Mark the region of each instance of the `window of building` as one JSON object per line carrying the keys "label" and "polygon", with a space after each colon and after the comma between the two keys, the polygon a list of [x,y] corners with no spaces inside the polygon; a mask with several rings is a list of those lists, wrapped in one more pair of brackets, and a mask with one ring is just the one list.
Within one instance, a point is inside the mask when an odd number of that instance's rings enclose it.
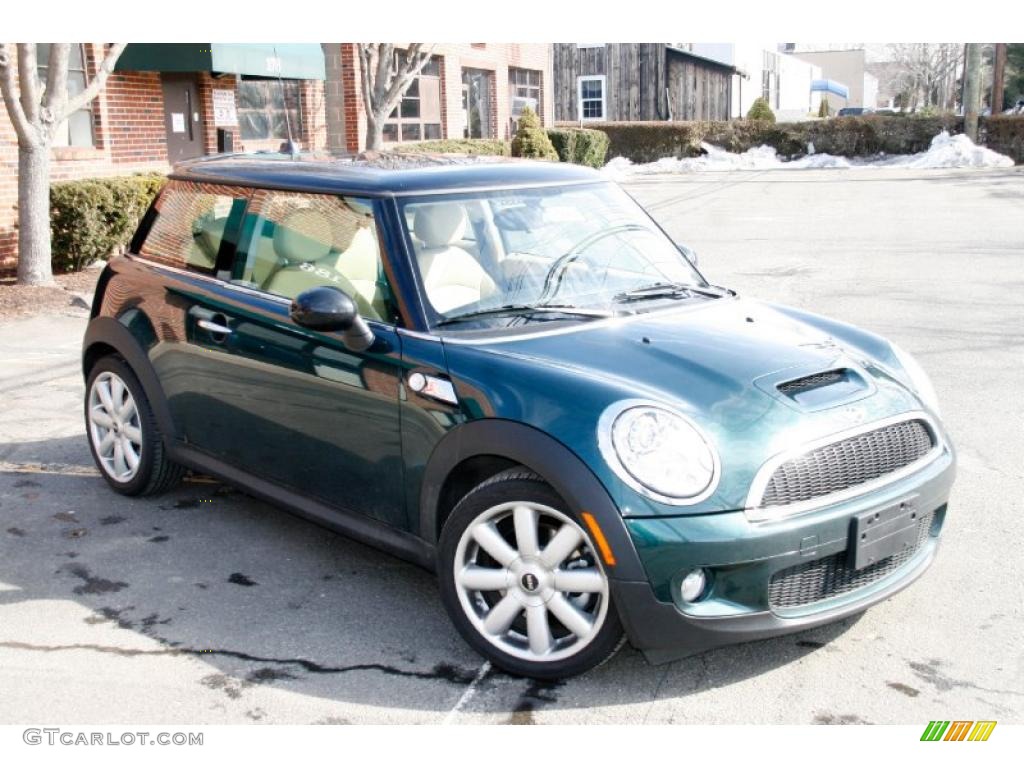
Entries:
{"label": "window of building", "polygon": [[155,261],[177,267],[185,267],[207,273],[214,273],[222,244],[233,245],[232,233],[237,231],[247,200],[237,189],[196,184],[189,182],[170,182],[155,204],[156,217],[140,251],[141,255]]}
{"label": "window of building", "polygon": [[535,70],[509,68],[509,79],[510,115],[513,133],[518,129],[518,120],[524,107],[530,107],[537,115],[542,115],[541,84],[542,72]]}
{"label": "window of building", "polygon": [[[53,142],[54,146],[94,147],[93,116],[91,104],[87,105],[69,115],[67,120],[58,127]],[[73,98],[84,91],[87,82],[83,44],[73,44],[70,49],[67,87],[68,97]],[[37,45],[37,59],[39,80],[45,85],[47,77],[51,43],[42,43]]]}
{"label": "window of building", "polygon": [[307,289],[320,286],[333,286],[345,292],[355,301],[361,315],[369,319],[386,320],[394,315],[389,311],[390,293],[382,263],[371,201],[355,198],[268,190],[255,192],[246,222],[244,244],[240,251],[234,275],[244,284],[291,299]]}
{"label": "window of building", "polygon": [[301,81],[295,80],[246,78],[239,80],[237,88],[237,112],[240,135],[243,140],[288,139],[289,122],[292,136],[298,141],[302,134],[301,103]]}
{"label": "window of building", "polygon": [[583,76],[578,78],[579,116],[583,120],[603,120],[606,116],[606,95],[605,88],[607,83],[604,75],[598,76]]}
{"label": "window of building", "polygon": [[763,58],[762,79],[762,97],[767,101],[769,105],[775,109],[779,108],[780,100],[780,81],[778,56],[779,55],[765,50]]}
{"label": "window of building", "polygon": [[434,55],[425,65],[419,76],[413,80],[406,93],[383,127],[383,138],[385,142],[394,142],[442,139],[441,116],[441,93],[440,58]]}
{"label": "window of building", "polygon": [[462,102],[464,121],[464,138],[494,138],[496,127],[492,112],[492,98],[494,94],[494,71],[464,68],[462,72]]}

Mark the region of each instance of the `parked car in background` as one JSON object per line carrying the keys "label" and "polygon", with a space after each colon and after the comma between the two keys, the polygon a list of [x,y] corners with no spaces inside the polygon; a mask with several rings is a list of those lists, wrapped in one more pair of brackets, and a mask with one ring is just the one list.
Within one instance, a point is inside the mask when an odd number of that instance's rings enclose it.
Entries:
{"label": "parked car in background", "polygon": [[840,109],[836,113],[837,117],[866,115],[875,113],[873,109],[865,107],[845,107]]}
{"label": "parked car in background", "polygon": [[465,641],[503,670],[540,679],[576,675],[611,657],[627,638],[653,662],[833,622],[885,599],[919,578],[935,556],[956,466],[929,379],[909,355],[881,337],[835,320],[738,295],[711,282],[634,200],[595,171],[565,164],[385,154],[369,161],[227,156],[180,165],[142,222],[126,255],[111,260],[99,280],[83,348],[87,437],[97,466],[112,489],[132,497],[160,493],[191,470],[208,473],[335,530],[437,571],[443,604]]}

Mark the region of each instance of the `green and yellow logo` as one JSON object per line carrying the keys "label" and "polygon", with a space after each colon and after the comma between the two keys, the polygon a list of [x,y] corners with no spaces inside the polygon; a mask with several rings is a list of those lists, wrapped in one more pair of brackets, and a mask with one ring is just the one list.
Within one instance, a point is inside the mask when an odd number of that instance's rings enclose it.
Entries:
{"label": "green and yellow logo", "polygon": [[998,721],[930,721],[921,737],[920,741],[987,741]]}

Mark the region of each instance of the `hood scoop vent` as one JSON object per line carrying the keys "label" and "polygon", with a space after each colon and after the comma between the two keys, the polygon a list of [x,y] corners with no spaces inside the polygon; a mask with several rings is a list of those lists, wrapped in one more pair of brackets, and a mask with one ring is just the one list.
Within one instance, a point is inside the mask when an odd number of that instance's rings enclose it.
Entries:
{"label": "hood scoop vent", "polygon": [[870,391],[870,386],[859,371],[851,368],[839,368],[806,375],[775,384],[777,391],[804,409],[812,410],[833,405],[863,396]]}

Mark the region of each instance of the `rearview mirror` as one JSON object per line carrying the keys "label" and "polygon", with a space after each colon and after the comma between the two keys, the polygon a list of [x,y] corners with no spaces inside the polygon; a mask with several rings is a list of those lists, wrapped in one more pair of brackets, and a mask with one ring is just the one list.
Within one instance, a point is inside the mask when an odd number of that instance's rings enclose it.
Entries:
{"label": "rearview mirror", "polygon": [[332,286],[320,286],[305,290],[292,300],[290,308],[290,316],[295,323],[311,330],[323,332],[342,332],[344,343],[351,351],[363,352],[373,344],[374,335],[361,316],[353,299],[343,291]]}

